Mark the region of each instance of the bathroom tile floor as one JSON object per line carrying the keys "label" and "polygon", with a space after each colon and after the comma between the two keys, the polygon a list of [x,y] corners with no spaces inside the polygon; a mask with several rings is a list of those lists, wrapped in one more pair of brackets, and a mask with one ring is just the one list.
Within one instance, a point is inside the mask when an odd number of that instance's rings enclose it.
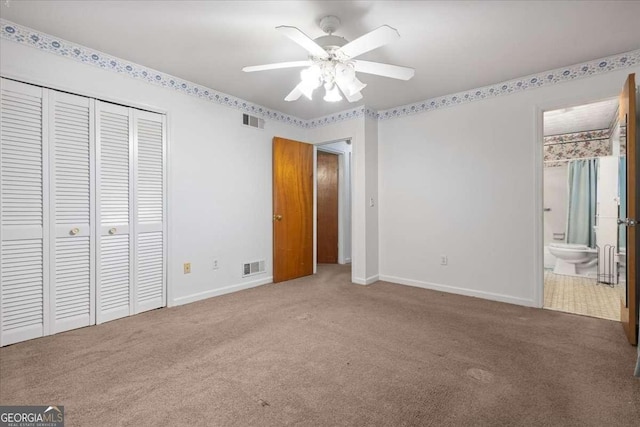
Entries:
{"label": "bathroom tile floor", "polygon": [[558,275],[549,270],[545,270],[544,283],[544,308],[576,314],[618,321],[620,320],[620,306],[619,285],[612,286],[596,283],[595,279],[580,277]]}

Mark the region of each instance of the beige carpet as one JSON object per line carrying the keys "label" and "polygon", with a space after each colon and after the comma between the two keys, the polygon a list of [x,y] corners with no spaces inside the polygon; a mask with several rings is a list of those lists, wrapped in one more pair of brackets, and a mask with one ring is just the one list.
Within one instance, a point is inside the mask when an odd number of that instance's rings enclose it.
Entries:
{"label": "beige carpet", "polygon": [[619,323],[378,282],[368,287],[349,284],[349,267],[320,266],[319,275],[276,285],[269,285],[180,307],[158,310],[118,321],[0,348],[0,404],[63,404],[69,426],[277,426],[284,425],[317,426],[353,425],[408,426],[637,426],[640,419],[640,380],[631,377],[636,357],[635,349],[626,343]]}
{"label": "beige carpet", "polygon": [[545,269],[544,284],[544,307],[548,309],[618,321],[620,320],[620,285],[610,286],[606,284],[597,283],[595,279],[555,274]]}

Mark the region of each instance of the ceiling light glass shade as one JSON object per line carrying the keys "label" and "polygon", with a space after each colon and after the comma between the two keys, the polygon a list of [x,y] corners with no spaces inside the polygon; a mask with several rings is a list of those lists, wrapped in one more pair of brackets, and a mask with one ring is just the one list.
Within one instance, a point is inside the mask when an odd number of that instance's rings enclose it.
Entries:
{"label": "ceiling light glass shade", "polygon": [[325,84],[325,87],[326,93],[323,99],[327,102],[337,102],[342,100],[342,97],[337,86],[333,84]]}
{"label": "ceiling light glass shade", "polygon": [[313,91],[322,85],[322,78],[321,72],[318,66],[314,65],[310,67],[301,71],[300,75],[301,79],[300,89],[304,96],[311,100]]}
{"label": "ceiling light glass shade", "polygon": [[337,63],[335,67],[335,72],[336,78],[348,80],[355,78],[355,72],[354,68],[346,64],[341,63]]}
{"label": "ceiling light glass shade", "polygon": [[340,63],[336,64],[335,71],[335,79],[338,84],[343,91],[345,91],[345,95],[352,96],[361,91],[366,85],[356,78],[355,71],[350,65]]}
{"label": "ceiling light glass shade", "polygon": [[349,82],[347,87],[350,92],[350,95],[354,95],[359,92],[367,86],[367,85],[363,83],[355,77],[352,77],[354,78]]}

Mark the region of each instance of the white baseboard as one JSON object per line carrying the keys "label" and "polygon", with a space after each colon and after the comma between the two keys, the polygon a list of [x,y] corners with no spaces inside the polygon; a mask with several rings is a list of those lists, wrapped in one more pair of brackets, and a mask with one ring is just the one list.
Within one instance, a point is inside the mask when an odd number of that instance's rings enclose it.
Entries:
{"label": "white baseboard", "polygon": [[176,298],[168,306],[177,306],[186,304],[209,298],[239,291],[252,288],[271,283],[273,282],[273,277],[269,276],[258,280],[243,283],[198,293],[182,297]]}
{"label": "white baseboard", "polygon": [[375,275],[369,277],[365,279],[361,278],[354,278],[352,279],[353,283],[363,285],[368,285],[376,282],[380,280],[379,275]]}
{"label": "white baseboard", "polygon": [[397,284],[410,286],[433,290],[485,299],[530,307],[537,307],[532,299],[526,299],[500,294],[482,291],[439,284],[385,275],[380,275],[380,280]]}

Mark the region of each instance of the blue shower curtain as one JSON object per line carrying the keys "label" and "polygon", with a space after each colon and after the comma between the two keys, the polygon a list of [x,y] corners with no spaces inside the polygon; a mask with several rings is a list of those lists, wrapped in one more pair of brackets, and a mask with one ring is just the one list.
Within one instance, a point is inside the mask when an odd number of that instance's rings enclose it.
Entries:
{"label": "blue shower curtain", "polygon": [[[627,218],[626,207],[626,156],[619,157],[619,195],[620,199],[619,210],[619,218]],[[626,225],[619,225],[619,248],[626,248]]]}
{"label": "blue shower curtain", "polygon": [[576,244],[582,244],[591,247],[595,247],[595,233],[594,229],[596,212],[597,182],[598,158],[593,159],[575,160],[569,161],[568,178],[569,197],[568,208],[567,233],[567,243]]}

